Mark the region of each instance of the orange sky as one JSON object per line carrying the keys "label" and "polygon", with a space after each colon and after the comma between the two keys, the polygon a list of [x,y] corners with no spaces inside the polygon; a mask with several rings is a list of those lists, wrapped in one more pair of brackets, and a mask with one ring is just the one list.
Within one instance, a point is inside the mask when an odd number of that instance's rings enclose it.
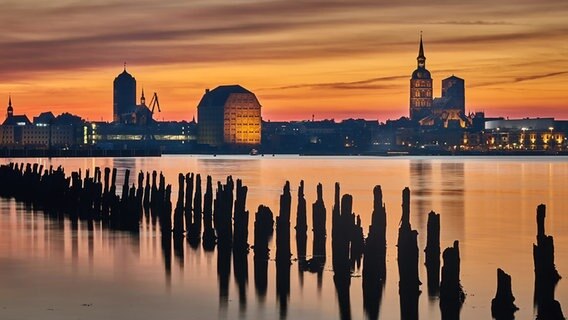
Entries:
{"label": "orange sky", "polygon": [[428,69],[433,73],[435,96],[439,96],[441,79],[454,74],[466,80],[466,110],[485,111],[488,116],[551,116],[568,119],[568,2],[564,0],[449,1],[443,0],[397,2],[382,0],[297,0],[219,0],[215,1],[153,0],[106,0],[89,2],[21,0],[4,2],[0,14],[0,71],[0,102],[11,92],[16,113],[24,113],[31,117],[49,109],[57,114],[68,111],[89,120],[110,120],[112,116],[112,80],[122,69],[123,60],[128,62],[128,69],[137,79],[139,92],[143,85],[148,96],[158,91],[162,109],[159,119],[174,120],[191,119],[205,88],[237,83],[256,93],[263,107],[263,118],[273,120],[310,119],[312,114],[317,118],[363,118],[384,120],[408,115],[409,78],[416,65],[419,31],[423,30]]}

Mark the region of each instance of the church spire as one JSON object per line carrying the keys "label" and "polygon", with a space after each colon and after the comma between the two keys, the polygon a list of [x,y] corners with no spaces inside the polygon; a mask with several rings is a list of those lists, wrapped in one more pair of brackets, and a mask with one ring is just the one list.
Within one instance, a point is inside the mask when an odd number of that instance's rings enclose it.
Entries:
{"label": "church spire", "polygon": [[13,108],[11,98],[11,93],[9,96],[9,100],[7,110],[7,117],[9,118],[13,116]]}
{"label": "church spire", "polygon": [[145,106],[146,105],[146,101],[144,92],[144,88],[142,88],[142,91],[140,100],[140,104],[143,106]]}
{"label": "church spire", "polygon": [[417,59],[419,68],[424,68],[425,66],[425,62],[426,58],[424,54],[423,42],[422,37],[422,31],[420,32],[420,36],[419,53]]}

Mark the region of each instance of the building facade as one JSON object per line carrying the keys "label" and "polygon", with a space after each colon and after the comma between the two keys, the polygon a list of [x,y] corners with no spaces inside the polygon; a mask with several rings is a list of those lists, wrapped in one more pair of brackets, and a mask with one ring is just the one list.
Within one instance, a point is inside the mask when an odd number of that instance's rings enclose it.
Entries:
{"label": "building facade", "polygon": [[417,69],[412,74],[410,81],[410,118],[417,121],[431,114],[433,95],[433,81],[430,73],[425,66],[426,58],[424,54],[422,35],[420,38],[419,53],[417,59]]}
{"label": "building facade", "polygon": [[233,145],[257,145],[261,143],[261,106],[257,98],[253,93],[239,85],[231,85],[227,86],[220,86],[212,90],[207,89],[198,106],[198,143],[212,146]]}
{"label": "building facade", "polygon": [[84,121],[79,117],[67,113],[54,117],[51,112],[45,112],[34,118],[33,124],[25,115],[14,115],[14,110],[10,98],[7,110],[7,115],[6,119],[0,127],[0,146],[4,148],[12,148],[16,149],[23,148],[46,149],[51,148],[63,149],[79,145],[83,143],[83,127]]}

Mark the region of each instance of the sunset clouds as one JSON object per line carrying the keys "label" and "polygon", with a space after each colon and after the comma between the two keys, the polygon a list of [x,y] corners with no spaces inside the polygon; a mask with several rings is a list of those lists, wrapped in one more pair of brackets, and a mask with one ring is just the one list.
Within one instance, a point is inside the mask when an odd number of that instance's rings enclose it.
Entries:
{"label": "sunset clouds", "polygon": [[1,1],[0,20],[0,71],[0,101],[11,91],[17,111],[33,115],[48,108],[56,112],[70,111],[90,119],[110,119],[112,107],[111,81],[121,70],[123,61],[127,61],[129,70],[147,91],[157,91],[164,106],[160,119],[191,119],[204,89],[221,84],[239,83],[258,94],[266,119],[293,119],[335,117],[393,118],[408,114],[408,79],[415,66],[419,31],[423,29],[428,67],[433,76],[437,96],[441,79],[455,73],[466,80],[466,107],[470,110],[483,110],[492,115],[550,115],[567,118],[568,46],[568,2],[561,0],[533,1],[487,1],[466,2],[441,0],[404,2],[377,0],[313,1],[258,0],[238,1],[125,0],[117,1],[21,0],[17,1]]}

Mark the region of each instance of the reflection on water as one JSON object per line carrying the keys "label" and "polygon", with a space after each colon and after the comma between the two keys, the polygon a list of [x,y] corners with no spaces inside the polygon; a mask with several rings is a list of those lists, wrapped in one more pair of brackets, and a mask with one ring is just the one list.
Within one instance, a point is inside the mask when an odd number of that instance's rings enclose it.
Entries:
{"label": "reflection on water", "polygon": [[[112,318],[186,318],[207,319],[342,318],[397,319],[406,308],[399,299],[395,244],[400,214],[400,192],[405,185],[411,188],[411,217],[413,226],[419,233],[421,291],[427,290],[423,251],[426,243],[427,213],[432,210],[441,214],[441,247],[446,248],[456,240],[460,241],[462,282],[467,298],[461,312],[461,319],[489,318],[490,304],[496,290],[495,271],[498,266],[511,273],[518,319],[535,318],[532,306],[534,280],[532,258],[532,243],[536,240],[535,209],[538,203],[547,203],[547,232],[555,237],[557,268],[562,275],[568,268],[568,217],[563,214],[568,207],[564,192],[568,189],[568,162],[563,158],[470,158],[315,158],[293,157],[256,158],[244,157],[163,157],[165,158],[67,159],[39,160],[45,164],[63,164],[68,174],[73,170],[108,166],[118,168],[117,185],[122,185],[125,168],[134,173],[160,168],[173,187],[172,194],[177,194],[177,173],[190,171],[213,176],[213,182],[225,180],[226,175],[241,178],[249,188],[246,210],[253,212],[261,204],[267,205],[276,213],[283,182],[290,179],[294,196],[300,180],[304,179],[308,229],[306,243],[294,243],[292,265],[275,262],[274,240],[270,245],[271,260],[255,259],[253,253],[237,252],[225,246],[215,247],[213,252],[205,252],[202,246],[182,237],[161,237],[159,225],[148,211],[144,215],[139,234],[111,231],[101,223],[44,214],[12,200],[0,199],[0,284],[0,318],[89,319]],[[333,184],[338,180],[343,192],[353,195],[353,211],[360,215],[365,235],[370,221],[373,185],[382,184],[387,213],[387,279],[382,285],[364,287],[358,270],[353,277],[335,276],[329,262],[322,268],[318,267],[331,259],[319,254],[312,232],[312,204],[316,198],[316,183],[323,183],[323,197],[327,210],[327,246],[324,251],[331,252],[331,209],[333,202]],[[441,316],[436,295],[421,294],[413,304],[422,318],[438,320]],[[560,280],[556,292],[557,301],[568,306],[568,287]],[[291,221],[295,221],[297,200],[293,195]],[[249,232],[249,243],[253,243],[253,232]]]}

